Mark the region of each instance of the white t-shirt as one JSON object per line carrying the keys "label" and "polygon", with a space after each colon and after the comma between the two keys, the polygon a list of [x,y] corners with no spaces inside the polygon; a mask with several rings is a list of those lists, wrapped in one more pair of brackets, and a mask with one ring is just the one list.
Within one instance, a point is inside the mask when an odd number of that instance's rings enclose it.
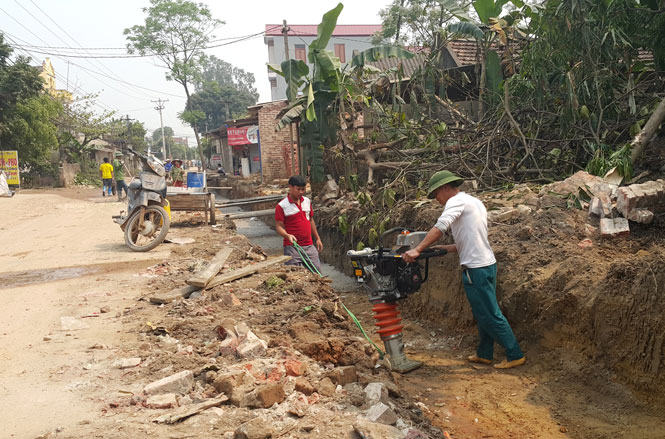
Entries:
{"label": "white t-shirt", "polygon": [[441,215],[434,226],[444,233],[450,229],[458,251],[461,265],[470,268],[477,268],[484,267],[494,264],[496,260],[488,240],[487,211],[480,200],[463,192],[462,191],[448,200]]}

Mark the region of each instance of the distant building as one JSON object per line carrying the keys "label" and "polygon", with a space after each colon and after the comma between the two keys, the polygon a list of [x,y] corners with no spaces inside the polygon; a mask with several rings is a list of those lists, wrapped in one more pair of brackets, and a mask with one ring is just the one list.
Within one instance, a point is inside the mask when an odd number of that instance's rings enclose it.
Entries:
{"label": "distant building", "polygon": [[188,147],[188,139],[185,137],[172,137],[173,142],[174,144],[178,144],[183,146]]}
{"label": "distant building", "polygon": [[[358,53],[374,46],[371,41],[373,35],[382,29],[382,25],[337,25],[326,50],[334,52],[336,57],[340,59],[343,66],[350,62],[353,56]],[[289,54],[291,58],[305,61],[311,69],[312,65],[307,58],[310,43],[317,37],[317,25],[288,25],[289,29],[288,34]],[[264,41],[268,48],[268,63],[277,66],[286,60],[282,25],[267,24]],[[269,78],[271,89],[271,101],[277,101],[286,98],[286,84],[284,78],[269,70]]]}
{"label": "distant building", "polygon": [[42,64],[39,75],[44,81],[44,89],[47,93],[56,98],[62,99],[65,101],[72,101],[72,93],[66,90],[58,89],[56,87],[56,77],[54,68],[50,60],[50,58],[46,57]]}

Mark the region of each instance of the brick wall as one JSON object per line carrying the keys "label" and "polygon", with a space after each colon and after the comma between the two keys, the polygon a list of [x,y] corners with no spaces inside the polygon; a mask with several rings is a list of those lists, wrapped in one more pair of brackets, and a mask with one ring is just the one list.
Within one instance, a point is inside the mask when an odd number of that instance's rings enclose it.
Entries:
{"label": "brick wall", "polygon": [[[289,129],[286,127],[279,131],[275,131],[278,122],[276,118],[277,114],[287,105],[286,100],[277,102],[265,104],[258,112],[259,125],[261,148],[261,156],[263,171],[264,182],[272,182],[277,179],[283,179],[288,178],[293,174],[291,170],[291,154],[289,150]],[[295,156],[296,172],[298,168],[298,159],[296,150]],[[294,125],[294,143],[296,142],[297,136]]]}

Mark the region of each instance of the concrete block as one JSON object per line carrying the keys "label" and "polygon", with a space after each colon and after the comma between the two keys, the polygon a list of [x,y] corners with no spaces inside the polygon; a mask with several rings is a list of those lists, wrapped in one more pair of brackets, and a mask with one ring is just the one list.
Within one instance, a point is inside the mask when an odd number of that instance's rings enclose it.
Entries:
{"label": "concrete block", "polygon": [[194,379],[192,371],[186,370],[159,380],[149,384],[144,388],[144,392],[149,395],[169,393],[184,394],[190,392],[194,384]]}
{"label": "concrete block", "polygon": [[620,187],[617,191],[617,209],[624,217],[628,216],[629,212],[635,209],[637,201],[637,197],[630,187]]}
{"label": "concrete block", "polygon": [[386,400],[388,396],[388,391],[384,384],[379,382],[374,382],[367,385],[364,390],[365,399],[368,405],[372,406],[383,400]]}
{"label": "concrete block", "polygon": [[634,209],[628,214],[627,219],[631,221],[640,223],[645,224],[649,224],[653,221],[654,213],[646,209]]}
{"label": "concrete block", "polygon": [[265,355],[267,351],[267,343],[256,336],[253,332],[249,331],[243,341],[241,341],[236,350],[236,354],[241,358],[245,359],[250,358],[255,358],[260,357]]}
{"label": "concrete block", "polygon": [[350,383],[358,381],[357,372],[354,366],[343,366],[335,369],[328,373],[327,375],[334,384],[343,386]]}
{"label": "concrete block", "polygon": [[392,409],[383,403],[379,402],[369,408],[367,412],[366,416],[368,420],[388,425],[394,425],[397,421],[398,417]]}
{"label": "concrete block", "polygon": [[606,237],[615,237],[629,235],[630,231],[628,220],[624,218],[602,218],[600,221],[600,228],[601,236]]}
{"label": "concrete block", "polygon": [[155,409],[163,409],[177,407],[176,395],[172,393],[166,393],[168,394],[153,395],[147,398],[146,405],[148,408]]}
{"label": "concrete block", "polygon": [[364,419],[360,419],[353,423],[354,431],[361,437],[365,439],[404,439],[404,433],[400,430],[392,426],[374,423]]}
{"label": "concrete block", "polygon": [[589,208],[588,212],[590,216],[594,215],[602,218],[610,216],[612,207],[610,202],[603,202],[599,197],[593,197],[589,204]]}

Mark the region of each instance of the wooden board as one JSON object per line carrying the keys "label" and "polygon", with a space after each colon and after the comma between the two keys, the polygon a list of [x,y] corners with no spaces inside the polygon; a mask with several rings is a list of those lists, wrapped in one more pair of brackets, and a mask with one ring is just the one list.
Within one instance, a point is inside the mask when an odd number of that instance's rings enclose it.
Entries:
{"label": "wooden board", "polygon": [[209,264],[197,272],[193,276],[186,280],[186,284],[200,288],[205,288],[212,278],[216,276],[234,249],[227,247],[221,249],[209,263]]}
{"label": "wooden board", "polygon": [[200,290],[201,288],[187,285],[189,286],[180,287],[166,292],[157,294],[153,296],[149,299],[151,303],[158,304],[164,304],[169,303],[177,299],[182,297],[186,298],[194,292]]}
{"label": "wooden board", "polygon": [[272,265],[285,262],[291,259],[291,256],[281,256],[272,258],[262,262],[254,264],[225,273],[220,274],[209,282],[206,288],[208,289],[218,285],[224,284],[255,273]]}
{"label": "wooden board", "polygon": [[227,395],[220,395],[213,399],[208,400],[201,403],[181,408],[175,412],[163,415],[153,420],[152,422],[170,424],[174,424],[182,421],[187,418],[199,413],[210,408],[219,406],[228,400]]}

